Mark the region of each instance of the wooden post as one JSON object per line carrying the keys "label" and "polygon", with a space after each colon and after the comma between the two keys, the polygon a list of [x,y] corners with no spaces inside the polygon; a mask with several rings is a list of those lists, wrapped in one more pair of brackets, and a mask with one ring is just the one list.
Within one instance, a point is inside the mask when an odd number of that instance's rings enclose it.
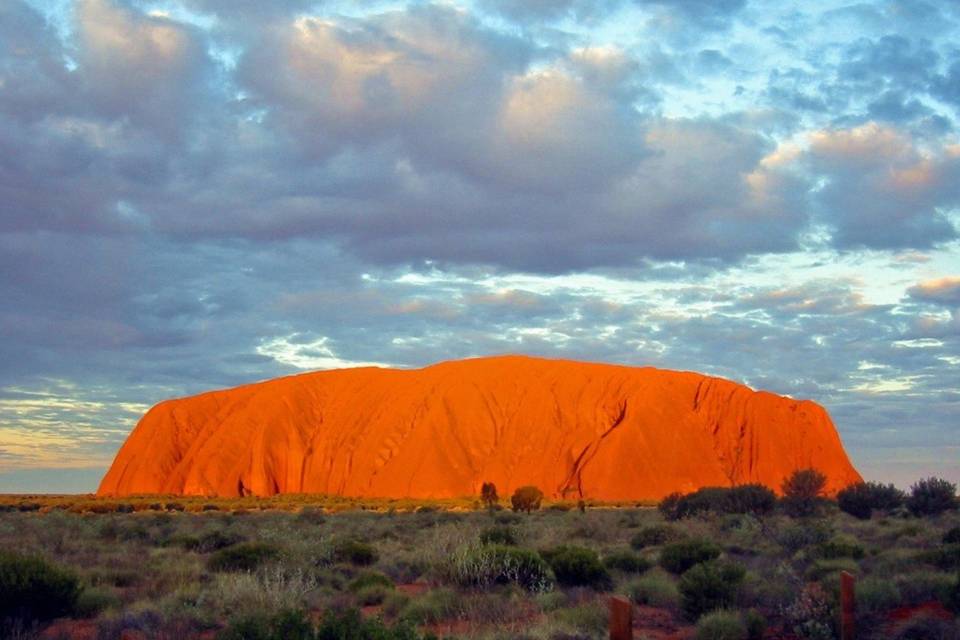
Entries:
{"label": "wooden post", "polygon": [[610,609],[609,636],[610,640],[632,640],[633,613],[632,604],[627,598],[620,596],[614,596],[610,598]]}
{"label": "wooden post", "polygon": [[855,636],[855,581],[854,576],[844,570],[840,575],[841,592],[840,596],[841,610],[841,640],[854,640]]}

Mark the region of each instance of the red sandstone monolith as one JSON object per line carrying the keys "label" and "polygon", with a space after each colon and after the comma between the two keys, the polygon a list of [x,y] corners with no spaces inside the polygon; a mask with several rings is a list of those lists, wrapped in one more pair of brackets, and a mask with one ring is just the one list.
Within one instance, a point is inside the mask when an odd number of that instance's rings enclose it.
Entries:
{"label": "red sandstone monolith", "polygon": [[655,500],[675,491],[688,492],[704,486],[762,483],[778,491],[784,478],[799,468],[815,467],[827,476],[827,490],[833,492],[862,479],[850,463],[826,410],[814,403],[754,390],[730,381],[696,373],[515,356],[446,362],[413,371],[370,367],[314,372],[159,403],[144,416],[123,445],[99,487],[99,495],[166,494],[225,496],[318,493],[347,496],[438,498],[479,495],[483,482],[493,482],[502,496],[525,484],[538,486],[549,499]]}

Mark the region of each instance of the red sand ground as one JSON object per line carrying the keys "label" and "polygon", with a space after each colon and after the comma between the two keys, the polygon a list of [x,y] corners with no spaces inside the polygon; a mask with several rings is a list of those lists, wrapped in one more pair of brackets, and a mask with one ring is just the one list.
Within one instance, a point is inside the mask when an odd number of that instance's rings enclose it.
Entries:
{"label": "red sand ground", "polygon": [[778,489],[784,477],[799,468],[814,466],[826,474],[830,492],[861,480],[847,456],[827,412],[817,404],[753,390],[730,381],[694,373],[514,356],[445,362],[418,370],[363,368],[308,373],[160,403],[145,415],[123,446],[100,486],[98,495],[173,494],[222,496],[315,493],[363,497],[439,498],[478,495],[482,482],[494,482],[503,497],[521,485],[537,485],[551,498],[610,500],[658,499],[674,491],[688,492],[703,486],[756,482]]}

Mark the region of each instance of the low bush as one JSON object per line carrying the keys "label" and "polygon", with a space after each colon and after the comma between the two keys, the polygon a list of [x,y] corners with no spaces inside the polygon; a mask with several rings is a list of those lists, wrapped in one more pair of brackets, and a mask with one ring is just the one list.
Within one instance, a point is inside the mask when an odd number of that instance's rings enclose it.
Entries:
{"label": "low bush", "polygon": [[694,538],[696,539],[685,540],[669,544],[663,547],[659,560],[660,566],[674,574],[682,574],[695,565],[718,558],[721,552],[720,547],[706,539]]}
{"label": "low bush", "polygon": [[682,574],[678,587],[683,611],[690,619],[697,619],[703,614],[713,610],[732,606],[735,602],[741,584],[746,574],[745,568],[739,564],[716,560],[697,564]]}
{"label": "low bush", "polygon": [[900,606],[902,602],[901,594],[895,582],[888,579],[868,577],[858,581],[855,590],[856,605],[858,613],[871,614],[882,613]]}
{"label": "low bush", "polygon": [[334,550],[334,559],[339,562],[346,562],[360,566],[367,566],[376,562],[379,556],[375,548],[371,545],[367,543],[355,540],[342,541],[335,545]]}
{"label": "low bush", "polygon": [[918,559],[928,564],[934,565],[942,570],[960,569],[960,544],[948,544],[936,549],[926,550],[918,554]]}
{"label": "low bush", "polygon": [[643,557],[629,550],[622,550],[613,552],[603,557],[603,565],[609,569],[622,571],[626,573],[642,573],[648,570],[652,565],[650,561]]}
{"label": "low bush", "polygon": [[[573,606],[561,608],[554,611],[552,617],[562,625],[579,633],[573,637],[584,637],[579,634],[583,634],[587,637],[598,637],[608,628],[608,618],[609,614],[607,608],[598,602],[584,602]],[[568,634],[559,637],[570,638]]]}
{"label": "low bush", "polygon": [[778,543],[791,553],[795,553],[800,550],[809,546],[816,545],[826,542],[830,537],[829,528],[821,523],[808,521],[803,523],[789,525],[780,530],[776,537]]}
{"label": "low bush", "polygon": [[954,583],[946,591],[944,599],[944,605],[955,614],[960,615],[960,572],[958,572]]}
{"label": "low bush", "polygon": [[280,555],[280,549],[271,544],[260,542],[253,542],[239,544],[219,550],[211,555],[207,565],[210,570],[219,572],[236,571],[253,571],[266,562],[277,559]]}
{"label": "low bush", "polygon": [[680,596],[676,583],[666,574],[660,571],[652,571],[639,578],[630,582],[626,588],[626,592],[633,601],[639,604],[668,609],[674,609],[679,606]]}
{"label": "low bush", "polygon": [[915,516],[924,516],[935,515],[958,508],[958,499],[956,493],[956,485],[940,478],[931,477],[919,481],[911,487],[911,493],[906,502],[907,509]]}
{"label": "low bush", "polygon": [[480,542],[484,544],[516,545],[518,542],[518,537],[516,529],[510,526],[504,525],[496,525],[482,530],[479,536]]}
{"label": "low bush", "polygon": [[817,545],[815,553],[818,557],[825,559],[851,558],[858,560],[863,558],[865,554],[864,548],[852,539],[847,537],[837,536]]}
{"label": "low bush", "polygon": [[165,504],[165,509],[168,511],[173,511],[182,512],[185,510],[185,506],[180,503],[171,502]]}
{"label": "low bush", "polygon": [[545,551],[541,552],[541,556],[550,566],[558,582],[565,586],[588,586],[598,589],[605,589],[611,587],[612,581],[609,573],[600,560],[596,552],[587,548],[568,545],[564,545]]}
{"label": "low bush", "polygon": [[271,616],[261,613],[249,614],[233,620],[228,626],[217,635],[217,640],[314,640],[315,636],[312,624],[302,611],[285,610]]}
{"label": "low bush", "polygon": [[76,604],[81,588],[78,577],[71,571],[51,563],[39,557],[22,555],[14,552],[0,550],[0,619],[18,619],[25,622],[38,621],[46,621],[71,612]]}
{"label": "low bush", "polygon": [[826,485],[826,476],[817,469],[808,468],[796,470],[784,480],[781,486],[783,494],[780,504],[785,513],[792,517],[808,517],[817,515],[820,511],[824,501],[823,496]]}
{"label": "low bush", "polygon": [[743,615],[743,619],[747,633],[746,640],[762,640],[767,628],[767,620],[760,612],[755,609],[749,609]]}
{"label": "low bush", "polygon": [[960,527],[953,527],[944,533],[942,537],[942,544],[960,544]]}
{"label": "low bush", "polygon": [[373,571],[368,571],[358,574],[348,585],[348,589],[355,592],[371,586],[382,586],[391,589],[395,586],[393,581],[387,575]]}
{"label": "low bush", "polygon": [[[399,618],[403,621],[418,625],[439,623],[458,614],[461,596],[451,589],[433,589],[415,598],[408,600],[399,613]],[[385,602],[385,609],[389,608],[390,602]]]}
{"label": "low bush", "polygon": [[704,487],[688,494],[673,493],[661,501],[658,508],[667,520],[676,520],[705,513],[730,514],[749,514],[761,516],[771,513],[775,508],[777,501],[776,496],[770,488],[760,484],[746,484],[733,487]]}
{"label": "low bush", "polygon": [[495,584],[503,584],[514,583],[529,591],[540,592],[549,590],[553,584],[553,576],[549,566],[540,555],[531,550],[501,545],[480,545],[458,549],[449,559],[443,570],[446,578],[457,585],[485,588]]}
{"label": "low bush", "polygon": [[80,618],[93,618],[108,609],[119,607],[121,603],[120,599],[113,590],[103,587],[86,587],[79,594],[72,610],[74,615]]}
{"label": "low bush", "polygon": [[899,623],[892,629],[891,640],[953,640],[960,637],[960,626],[954,621],[947,621],[931,614],[921,614]]}
{"label": "low bush", "polygon": [[671,526],[665,525],[655,525],[642,528],[630,539],[630,546],[637,550],[652,546],[659,546],[671,540],[676,537],[674,530]]}
{"label": "low bush", "polygon": [[740,615],[736,612],[727,610],[718,610],[701,617],[696,626],[695,640],[747,640],[748,635],[746,626]]}
{"label": "low bush", "polygon": [[843,571],[855,574],[859,572],[859,566],[855,560],[848,558],[837,558],[839,559],[817,560],[808,567],[805,573],[805,577],[808,581],[815,582],[822,582]]}
{"label": "low bush", "polygon": [[848,486],[837,494],[838,505],[841,510],[860,519],[870,519],[874,510],[889,512],[902,506],[906,497],[904,493],[891,484],[886,485],[876,482],[861,482]]}

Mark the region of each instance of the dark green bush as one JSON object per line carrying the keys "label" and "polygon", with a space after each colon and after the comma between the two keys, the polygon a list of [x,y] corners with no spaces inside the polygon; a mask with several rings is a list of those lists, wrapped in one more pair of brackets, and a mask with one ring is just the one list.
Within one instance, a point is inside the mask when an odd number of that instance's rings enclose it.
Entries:
{"label": "dark green bush", "polygon": [[674,529],[667,525],[654,525],[643,528],[631,538],[630,544],[634,549],[639,550],[651,546],[657,546],[665,543],[675,537]]}
{"label": "dark green bush", "polygon": [[690,619],[695,620],[707,612],[732,606],[735,602],[740,586],[745,576],[745,568],[738,564],[716,560],[697,564],[682,574],[678,587],[681,598],[681,608]]}
{"label": "dark green bush", "polygon": [[695,640],[747,640],[747,630],[744,621],[736,611],[718,610],[705,614],[697,623],[696,630],[694,636]]}
{"label": "dark green bush", "polygon": [[259,542],[250,542],[227,547],[212,554],[208,562],[208,568],[212,571],[253,571],[266,562],[277,559],[280,555],[280,550],[272,544]]}
{"label": "dark green bush", "polygon": [[184,505],[180,503],[170,502],[165,504],[165,509],[168,511],[174,511],[183,512],[185,509]]}
{"label": "dark green bush", "polygon": [[613,552],[604,557],[603,564],[609,569],[622,571],[628,573],[642,573],[648,570],[652,565],[650,561],[643,557],[629,550],[622,550]]}
{"label": "dark green bush", "polygon": [[921,560],[930,564],[934,565],[943,570],[960,569],[960,544],[950,544],[940,547],[942,548],[924,551],[919,554]]}
{"label": "dark green bush", "polygon": [[830,529],[822,522],[805,521],[803,522],[786,526],[777,534],[777,540],[789,553],[794,553],[806,547],[826,542],[830,537]]}
{"label": "dark green bush", "polygon": [[777,501],[776,494],[769,488],[761,484],[746,484],[733,487],[729,491],[726,507],[728,513],[750,514],[758,516],[762,516],[771,513],[775,508]]}
{"label": "dark green bush", "polygon": [[865,556],[865,551],[863,547],[852,540],[842,537],[835,537],[819,544],[816,549],[816,555],[821,558],[828,559],[846,558],[861,559]]}
{"label": "dark green bush", "polygon": [[674,492],[663,498],[658,505],[658,509],[665,519],[672,521],[679,520],[682,516],[680,506],[683,498],[683,494],[678,492]]}
{"label": "dark green bush", "polygon": [[949,530],[945,532],[942,538],[942,542],[945,544],[960,544],[960,527],[954,527]]}
{"label": "dark green bush", "polygon": [[914,515],[919,516],[935,515],[958,508],[958,499],[956,495],[956,485],[944,479],[932,477],[919,481],[911,487],[911,494],[906,502],[907,509]]}
{"label": "dark green bush", "polygon": [[346,540],[337,544],[334,549],[334,558],[340,562],[348,562],[355,565],[362,566],[367,566],[376,562],[379,556],[374,546],[367,543],[355,540]]}
{"label": "dark green bush", "polygon": [[708,540],[696,538],[695,539],[685,540],[669,544],[662,549],[659,562],[663,568],[675,574],[681,574],[697,564],[709,561],[718,558],[721,552],[720,547]]}
{"label": "dark green bush", "polygon": [[22,555],[14,552],[0,550],[0,619],[18,619],[25,622],[49,620],[70,613],[73,609],[81,592],[81,587],[77,576],[71,571],[53,564],[39,557]]}
{"label": "dark green bush", "polygon": [[752,608],[743,613],[743,619],[746,629],[747,634],[746,636],[747,640],[762,640],[767,628],[767,621],[763,614]]}
{"label": "dark green bush", "polygon": [[233,545],[243,541],[243,537],[238,534],[231,532],[224,532],[220,530],[212,530],[204,533],[197,537],[191,536],[177,536],[169,539],[167,543],[177,545],[189,551],[195,551],[201,553],[210,553]]}
{"label": "dark green bush", "polygon": [[126,514],[133,513],[135,510],[133,505],[128,503],[124,503],[116,505],[116,512]]}
{"label": "dark green bush", "polygon": [[481,543],[488,544],[515,545],[518,543],[517,532],[513,527],[502,525],[496,525],[485,529],[481,532],[479,538]]}
{"label": "dark green bush", "polygon": [[945,595],[945,606],[955,614],[960,616],[960,571],[958,571],[956,580],[953,585],[949,589]]}
{"label": "dark green bush", "polygon": [[566,586],[588,586],[598,589],[609,588],[612,584],[612,579],[595,551],[587,548],[569,545],[563,545],[540,553],[542,557],[550,566],[558,582]]}
{"label": "dark green bush", "polygon": [[886,485],[876,482],[862,482],[848,486],[837,494],[838,505],[841,510],[860,519],[869,519],[874,510],[883,511],[891,511],[901,506],[905,499],[904,493],[891,484]]}
{"label": "dark green bush", "polygon": [[534,510],[539,510],[543,498],[543,494],[541,490],[534,486],[524,486],[517,489],[511,497],[511,503],[513,511],[517,512],[522,511],[529,513]]}
{"label": "dark green bush", "polygon": [[[378,618],[363,618],[355,608],[342,611],[328,610],[323,616],[321,622],[316,631],[316,640],[417,640],[421,637],[410,623],[402,621],[393,627],[388,627]],[[423,638],[433,637],[429,635]]]}
{"label": "dark green bush", "polygon": [[315,636],[313,626],[303,611],[285,610],[271,616],[261,613],[256,613],[240,617],[234,620],[216,636],[218,640],[314,640]]}
{"label": "dark green bush", "polygon": [[355,592],[371,586],[381,586],[393,589],[395,585],[389,577],[381,573],[369,571],[360,574],[353,579],[348,585],[348,589]]}

